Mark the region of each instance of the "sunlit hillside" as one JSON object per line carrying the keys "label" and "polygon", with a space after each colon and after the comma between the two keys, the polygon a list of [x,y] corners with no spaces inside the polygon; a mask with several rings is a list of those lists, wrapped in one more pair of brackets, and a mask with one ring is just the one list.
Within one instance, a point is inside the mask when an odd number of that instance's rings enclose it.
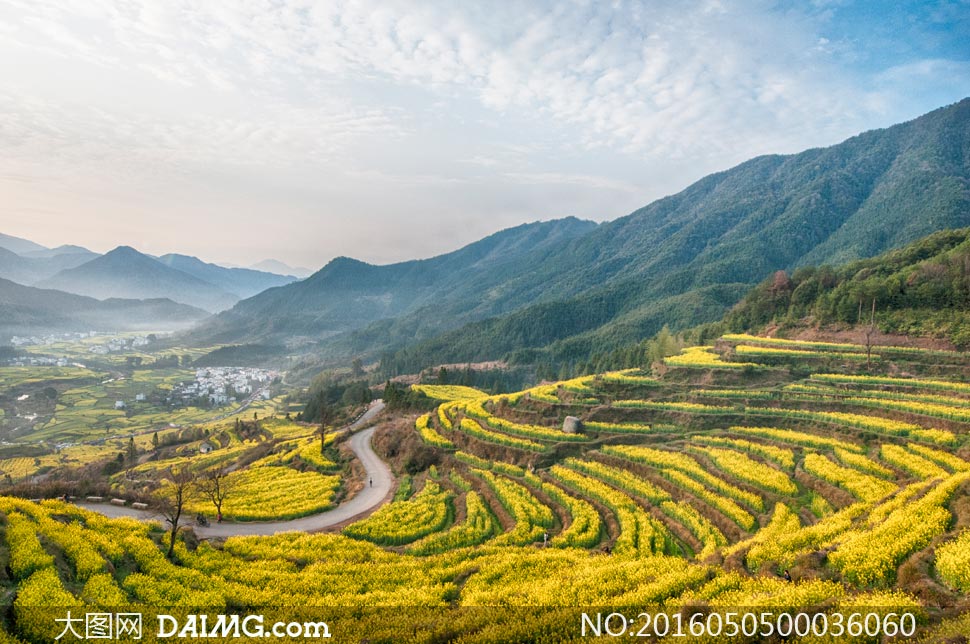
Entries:
{"label": "sunlit hillside", "polygon": [[[909,614],[921,634],[941,640],[965,626],[970,564],[970,383],[962,378],[970,358],[963,353],[887,347],[792,341],[733,334],[708,347],[688,348],[651,370],[634,369],[579,378],[501,396],[478,395],[471,388],[421,386],[423,395],[444,401],[400,433],[396,440],[421,440],[433,451],[435,464],[413,475],[401,474],[395,499],[369,516],[327,534],[286,533],[271,537],[232,537],[201,542],[182,530],[172,560],[166,559],[164,527],[128,519],[110,520],[59,501],[2,500],[7,593],[15,598],[7,630],[24,641],[45,641],[56,635],[31,606],[126,605],[204,607],[214,611],[248,611],[283,606],[322,607],[340,637],[392,641],[406,624],[425,633],[416,642],[463,635],[461,641],[580,641],[579,610],[597,606],[716,611],[733,607],[820,612],[831,616]],[[324,454],[308,435],[279,442],[273,454],[244,466],[236,476],[286,470],[302,452]],[[294,492],[272,509],[279,517],[300,516],[300,484],[285,484]],[[522,607],[529,619],[512,619],[514,613],[471,610],[486,607]],[[265,479],[242,496],[281,484]],[[309,495],[327,505],[331,491]],[[314,472],[324,472],[333,464],[315,463]],[[138,466],[163,470],[167,463]]]}

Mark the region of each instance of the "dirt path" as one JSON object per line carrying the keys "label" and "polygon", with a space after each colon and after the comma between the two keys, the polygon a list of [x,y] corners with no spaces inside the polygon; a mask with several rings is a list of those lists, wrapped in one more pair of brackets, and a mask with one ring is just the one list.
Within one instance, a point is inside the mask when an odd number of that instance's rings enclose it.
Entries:
{"label": "dirt path", "polygon": [[[364,488],[353,497],[332,510],[301,518],[284,521],[239,523],[227,522],[220,524],[213,523],[206,527],[196,526],[190,518],[180,523],[184,526],[192,526],[199,537],[206,538],[259,535],[270,535],[280,532],[294,531],[313,532],[342,523],[376,508],[388,500],[393,486],[393,477],[389,469],[372,449],[371,439],[375,430],[371,428],[352,435],[350,439],[350,447],[365,468],[367,480]],[[158,513],[100,503],[77,503],[81,507],[113,518],[122,517],[133,517],[143,520],[165,521]],[[341,431],[348,432],[366,424],[383,410],[384,404],[379,400],[374,402],[361,418]]]}

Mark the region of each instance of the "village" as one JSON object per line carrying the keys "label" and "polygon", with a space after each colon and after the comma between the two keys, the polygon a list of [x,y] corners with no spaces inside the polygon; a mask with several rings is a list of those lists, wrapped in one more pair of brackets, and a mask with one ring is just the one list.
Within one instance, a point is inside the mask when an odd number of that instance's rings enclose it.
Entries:
{"label": "village", "polygon": [[[142,349],[152,344],[157,338],[156,334],[139,335],[126,337],[94,331],[84,332],[66,333],[31,336],[13,336],[10,340],[10,345],[15,348],[26,347],[51,347],[68,343],[74,343],[101,336],[105,336],[105,341],[97,344],[91,344],[85,343],[86,351],[91,354],[100,355]],[[9,366],[66,366],[72,363],[63,358],[52,358],[40,355],[22,355],[8,361]]]}
{"label": "village", "polygon": [[26,355],[9,359],[5,362],[5,366],[54,366],[59,367],[74,366],[80,368],[85,368],[84,364],[72,361],[64,357]]}
{"label": "village", "polygon": [[207,400],[210,406],[221,406],[234,403],[252,396],[257,391],[265,400],[271,396],[268,385],[281,375],[275,371],[246,367],[209,367],[195,370],[195,380],[191,382],[180,382],[173,386],[166,402],[174,406],[189,406],[203,399]]}
{"label": "village", "polygon": [[153,342],[153,336],[137,336],[135,337],[111,337],[106,343],[94,345],[89,348],[89,352],[101,355],[146,347]]}
{"label": "village", "polygon": [[120,351],[127,348],[147,346],[153,339],[152,335],[125,337],[118,337],[110,333],[95,331],[75,332],[57,333],[29,336],[12,336],[9,343],[13,347],[42,346],[49,346],[60,343],[79,341],[104,335],[111,336],[107,343],[102,345],[93,345],[90,351],[94,353],[106,353],[110,351]]}
{"label": "village", "polygon": [[32,336],[11,336],[9,344],[14,347],[50,345],[60,342],[70,341],[74,341],[97,336],[98,332],[90,331],[92,332],[82,332],[51,334]]}

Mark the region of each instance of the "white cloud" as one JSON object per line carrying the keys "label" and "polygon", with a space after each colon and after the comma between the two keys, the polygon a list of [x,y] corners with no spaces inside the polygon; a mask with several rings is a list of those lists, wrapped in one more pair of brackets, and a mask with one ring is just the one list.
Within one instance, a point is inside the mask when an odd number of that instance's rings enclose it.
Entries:
{"label": "white cloud", "polygon": [[532,173],[504,173],[504,177],[513,182],[534,185],[566,185],[592,188],[609,191],[635,194],[639,192],[640,188],[632,183],[621,181],[607,177],[593,175],[546,172],[542,173],[534,172]]}
{"label": "white cloud", "polygon": [[[440,251],[471,240],[466,212],[485,218],[489,224],[559,214],[612,218],[703,175],[761,153],[786,152],[835,142],[858,131],[914,114],[919,97],[943,95],[946,82],[967,88],[968,64],[939,58],[913,59],[868,77],[842,63],[853,58],[849,43],[827,39],[820,30],[838,8],[832,1],[787,9],[768,0],[669,3],[658,0],[521,3],[381,0],[126,0],[0,0],[0,147],[0,198],[14,176],[57,180],[65,192],[95,181],[107,202],[138,203],[133,186],[154,186],[153,198],[164,195],[166,182],[179,181],[188,196],[205,197],[212,218],[230,220],[239,208],[232,193],[221,207],[212,187],[241,195],[260,194],[246,203],[275,203],[273,217],[305,224],[310,210],[352,218],[362,230],[382,208],[411,218],[406,227],[417,236],[445,227],[456,231],[453,237],[436,239]],[[19,181],[17,207],[26,213],[36,206]],[[110,185],[120,175],[126,185]]]}
{"label": "white cloud", "polygon": [[296,164],[316,164],[333,160],[358,138],[364,136],[396,137],[403,133],[386,113],[379,110],[353,108],[336,104],[321,108],[302,108],[281,104],[271,108],[222,116],[203,112],[178,118],[107,110],[79,103],[69,104],[38,100],[0,92],[0,145],[5,151],[5,160],[45,158],[52,166],[74,171],[80,167],[111,172],[119,165],[140,165],[149,169],[165,166],[196,172],[205,166],[220,167],[289,168]]}
{"label": "white cloud", "polygon": [[877,77],[877,82],[890,85],[907,86],[913,83],[939,83],[944,79],[953,85],[966,87],[970,78],[970,61],[958,61],[934,58],[932,59],[919,59],[891,67],[880,73]]}
{"label": "white cloud", "polygon": [[[287,79],[316,84],[365,76],[433,88],[453,84],[478,97],[490,109],[536,110],[542,117],[576,125],[586,145],[607,145],[659,155],[700,153],[713,137],[743,145],[752,129],[778,131],[790,123],[807,119],[827,127],[826,117],[847,107],[843,95],[817,91],[833,81],[831,64],[817,48],[818,39],[804,17],[771,12],[761,3],[696,4],[640,3],[556,3],[524,7],[519,3],[415,3],[371,0],[319,3],[208,2],[204,3],[143,0],[121,6],[108,2],[73,4],[57,12],[54,5],[36,5],[22,21],[27,30],[22,41],[45,42],[68,55],[138,66],[165,82],[277,94]],[[71,28],[95,19],[111,53],[107,58]]]}

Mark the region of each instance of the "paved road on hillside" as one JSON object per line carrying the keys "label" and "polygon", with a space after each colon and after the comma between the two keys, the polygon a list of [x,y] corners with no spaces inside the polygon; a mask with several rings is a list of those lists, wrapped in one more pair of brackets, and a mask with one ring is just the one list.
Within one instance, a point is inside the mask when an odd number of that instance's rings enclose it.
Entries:
{"label": "paved road on hillside", "polygon": [[[279,532],[296,531],[312,532],[336,525],[372,510],[387,500],[390,496],[393,480],[390,470],[371,448],[371,439],[375,430],[371,428],[352,435],[349,442],[352,450],[361,462],[366,472],[365,487],[353,497],[332,510],[297,519],[284,521],[239,523],[225,522],[221,524],[211,523],[209,527],[196,526],[192,517],[182,520],[182,526],[193,527],[197,535],[203,538],[260,535],[271,535]],[[133,517],[144,520],[156,520],[164,523],[164,518],[152,511],[143,511],[101,503],[78,503],[81,507],[113,518],[122,517]],[[379,400],[374,402],[361,418],[339,432],[344,433],[365,425],[384,409],[384,402]]]}

